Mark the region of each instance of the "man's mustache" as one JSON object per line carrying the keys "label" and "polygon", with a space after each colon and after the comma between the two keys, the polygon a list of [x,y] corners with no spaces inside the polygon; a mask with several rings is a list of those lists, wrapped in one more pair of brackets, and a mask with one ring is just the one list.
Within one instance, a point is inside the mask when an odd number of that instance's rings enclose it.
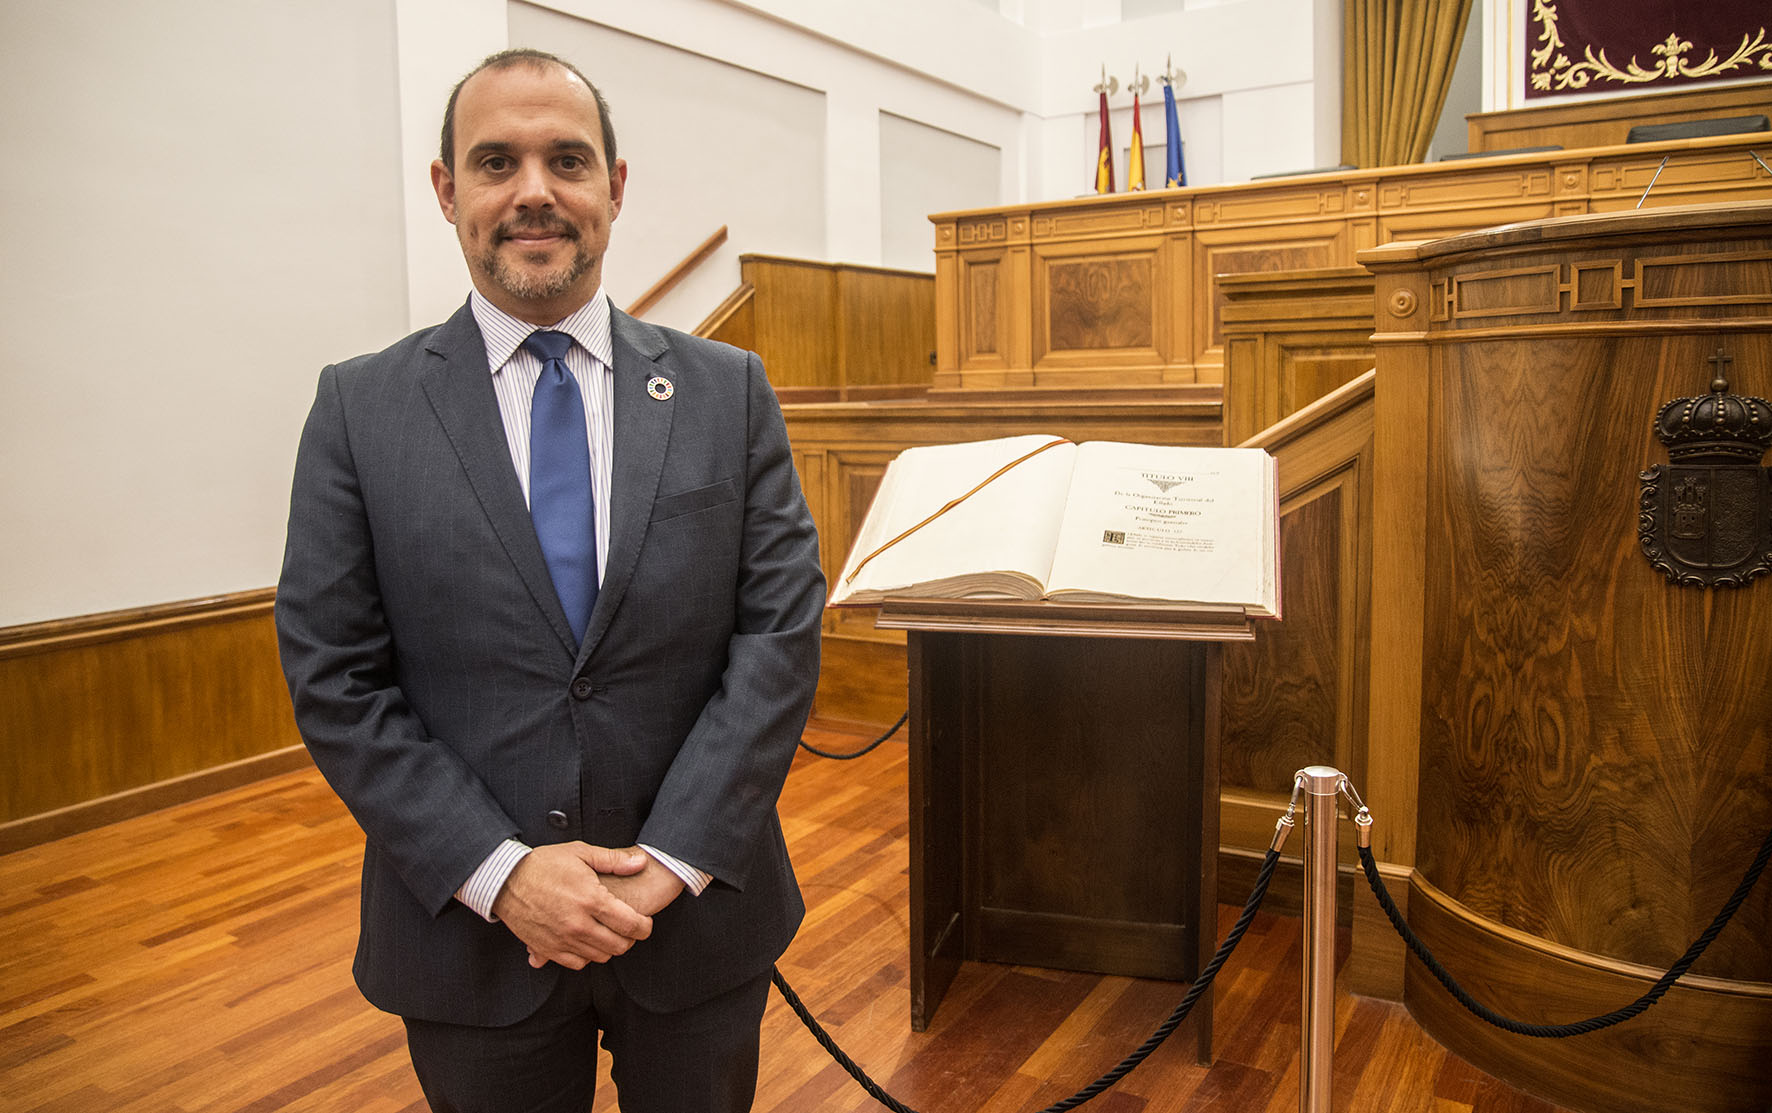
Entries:
{"label": "man's mustache", "polygon": [[578,228],[558,216],[540,215],[501,223],[495,229],[495,237],[500,242],[514,238],[521,233],[555,235],[574,240],[582,238]]}

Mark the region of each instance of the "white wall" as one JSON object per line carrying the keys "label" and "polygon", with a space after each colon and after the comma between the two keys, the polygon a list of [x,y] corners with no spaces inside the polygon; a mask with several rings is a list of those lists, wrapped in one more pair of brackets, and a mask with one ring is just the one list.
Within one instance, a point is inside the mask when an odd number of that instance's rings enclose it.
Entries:
{"label": "white wall", "polygon": [[[61,0],[54,4],[0,4],[0,37],[9,47],[0,75],[0,232],[7,246],[0,315],[8,346],[0,360],[0,626],[268,586],[277,577],[294,445],[321,364],[384,345],[453,311],[468,290],[465,268],[427,182],[447,89],[484,54],[528,42],[573,56],[608,92],[633,172],[607,269],[617,303],[630,300],[721,222],[733,237],[712,263],[649,314],[665,324],[693,325],[737,283],[737,254],[752,251],[909,266],[928,255],[927,210],[1074,196],[1089,189],[1095,149],[1093,93],[1103,62],[1118,77],[1161,71],[1166,55],[1189,76],[1179,92],[1190,182],[1200,184],[1321,163],[1326,98],[1338,96],[1330,0],[1117,0],[470,0]],[[1145,103],[1153,185],[1162,171],[1161,94]],[[1114,98],[1116,146],[1128,142],[1129,98]]]}
{"label": "white wall", "polygon": [[605,286],[618,306],[630,303],[724,223],[730,237],[716,258],[698,269],[648,318],[690,329],[737,287],[739,253],[754,250],[807,258],[825,258],[826,228],[816,216],[826,209],[826,99],[823,93],[722,61],[519,2],[511,6],[511,45],[549,49],[578,65],[606,96],[617,130],[618,152],[630,164],[626,198],[614,229],[605,269]]}
{"label": "white wall", "polygon": [[[1119,20],[1119,4],[1110,0],[1048,0],[1041,16],[1051,31],[1041,42],[1043,76],[1040,100],[1033,110],[1041,121],[1041,139],[1030,181],[1031,197],[1069,197],[1093,192],[1093,169],[1099,131],[1093,87],[1100,82],[1103,64],[1123,89],[1110,97],[1110,123],[1116,150],[1123,151],[1130,137],[1131,97],[1123,88],[1137,69],[1154,80],[1141,109],[1147,146],[1164,135],[1161,91],[1153,78],[1168,66],[1186,75],[1175,89],[1190,186],[1242,181],[1258,174],[1331,165],[1339,161],[1340,33],[1339,5],[1329,0],[1235,0],[1212,4],[1193,2],[1141,18]],[[1124,154],[1117,159],[1116,183],[1124,188]]]}
{"label": "white wall", "polygon": [[879,120],[880,156],[881,263],[885,266],[932,273],[934,269],[934,240],[929,213],[991,206],[999,203],[1002,156],[998,148],[888,113],[881,113]]}
{"label": "white wall", "polygon": [[266,586],[277,576],[295,440],[322,363],[384,345],[406,325],[392,5],[352,0],[241,4],[228,0],[141,5],[89,0],[0,5],[0,40],[10,44],[0,76],[0,229],[7,259],[0,282],[0,626]]}

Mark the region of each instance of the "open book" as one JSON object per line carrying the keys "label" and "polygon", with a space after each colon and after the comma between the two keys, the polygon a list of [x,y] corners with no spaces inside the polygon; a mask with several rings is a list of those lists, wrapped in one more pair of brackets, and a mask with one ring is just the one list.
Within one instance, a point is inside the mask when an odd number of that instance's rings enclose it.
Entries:
{"label": "open book", "polygon": [[1039,435],[908,449],[889,465],[843,570],[832,589],[830,605],[873,605],[892,598],[1046,599],[1088,603],[1173,602],[1276,618],[1280,612],[1277,479],[1274,459],[1260,449],[1155,446],[1101,441],[1081,444]]}

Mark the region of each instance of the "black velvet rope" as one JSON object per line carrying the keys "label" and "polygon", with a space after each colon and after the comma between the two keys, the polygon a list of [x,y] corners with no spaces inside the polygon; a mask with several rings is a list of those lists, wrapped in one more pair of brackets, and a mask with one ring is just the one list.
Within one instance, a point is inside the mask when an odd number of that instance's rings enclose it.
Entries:
{"label": "black velvet rope", "polygon": [[909,710],[907,709],[893,725],[882,735],[861,749],[850,753],[837,753],[824,751],[809,744],[802,739],[799,744],[804,749],[817,756],[837,760],[853,760],[869,753],[893,736],[908,720]]}
{"label": "black velvet rope", "polygon": [[[1166,1040],[1188,1015],[1194,1005],[1210,986],[1219,970],[1235,950],[1261,905],[1279,857],[1278,850],[1269,850],[1242,913],[1211,960],[1194,981],[1174,1011],[1140,1046],[1114,1067],[1074,1094],[1045,1108],[1039,1113],[1062,1113],[1080,1106],[1111,1087],[1140,1064]],[[772,970],[772,981],[787,1003],[819,1043],[872,1098],[896,1113],[919,1113],[888,1093],[848,1056],[820,1025],[783,977],[778,967]]]}
{"label": "black velvet rope", "polygon": [[1631,1003],[1609,1013],[1565,1024],[1552,1025],[1528,1023],[1506,1017],[1481,1004],[1457,983],[1407,925],[1380,878],[1370,847],[1359,847],[1361,865],[1376,898],[1392,924],[1415,955],[1459,1003],[1487,1023],[1515,1034],[1540,1038],[1562,1038],[1601,1030],[1639,1015],[1655,1003],[1692,966],[1729,922],[1751,891],[1772,855],[1772,831],[1768,831],[1759,851],[1733,895],[1709,925],[1678,960],[1648,991]]}

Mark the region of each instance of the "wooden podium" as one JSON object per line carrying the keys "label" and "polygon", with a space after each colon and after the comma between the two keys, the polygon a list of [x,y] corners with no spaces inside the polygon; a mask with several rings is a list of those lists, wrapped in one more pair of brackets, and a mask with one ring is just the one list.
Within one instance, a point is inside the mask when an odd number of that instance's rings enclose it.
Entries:
{"label": "wooden podium", "polygon": [[[1246,616],[1172,606],[901,600],[883,605],[878,625],[907,631],[910,708],[910,967],[912,1028],[924,1031],[963,960],[980,960],[1179,980],[1193,980],[1215,949],[1220,642],[1254,638]],[[1210,1058],[1212,1001],[1208,992],[1192,1014],[1202,1063]]]}

